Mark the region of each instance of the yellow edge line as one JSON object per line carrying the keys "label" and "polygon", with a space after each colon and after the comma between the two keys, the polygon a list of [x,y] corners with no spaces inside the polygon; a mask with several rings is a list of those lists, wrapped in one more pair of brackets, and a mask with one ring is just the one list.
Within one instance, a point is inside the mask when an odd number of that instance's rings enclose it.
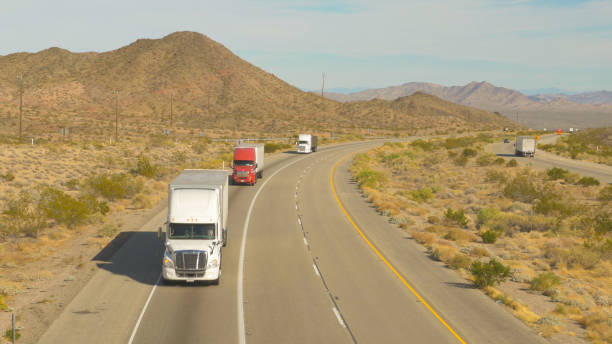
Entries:
{"label": "yellow edge line", "polygon": [[361,237],[376,254],[387,266],[404,284],[417,298],[420,302],[424,304],[429,311],[459,340],[463,344],[467,344],[436,312],[404,278],[386,258],[381,253],[362,232],[349,215],[342,204],[337,195],[333,180],[334,173],[337,166],[350,155],[354,153],[352,153],[341,158],[333,167],[330,176],[330,182],[334,197],[344,214]]}

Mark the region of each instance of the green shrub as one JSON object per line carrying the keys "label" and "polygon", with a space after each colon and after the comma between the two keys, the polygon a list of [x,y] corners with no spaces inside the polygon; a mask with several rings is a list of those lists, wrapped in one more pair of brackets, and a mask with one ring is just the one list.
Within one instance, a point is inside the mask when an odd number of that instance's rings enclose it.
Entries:
{"label": "green shrub", "polygon": [[2,293],[0,293],[0,311],[4,311],[8,310],[8,304],[7,306],[4,300],[4,297]]}
{"label": "green shrub", "polygon": [[[5,331],[5,333],[4,338],[8,341],[12,341],[12,338],[13,334],[12,329],[9,329]],[[21,336],[21,334],[19,329],[16,329],[15,338],[17,341]]]}
{"label": "green shrub", "polygon": [[504,159],[500,157],[499,157],[497,158],[493,161],[494,166],[495,165],[504,165],[505,163],[505,159]]}
{"label": "green shrub", "polygon": [[468,158],[462,155],[461,155],[454,159],[453,161],[455,165],[463,167],[467,165],[468,159]]}
{"label": "green shrub", "polygon": [[44,187],[41,192],[40,199],[38,205],[41,211],[49,218],[54,220],[60,224],[65,224],[70,227],[80,224],[85,222],[90,213],[87,205],[62,191],[51,187]]}
{"label": "green shrub", "polygon": [[433,198],[433,190],[427,187],[424,187],[417,190],[410,191],[410,195],[413,200],[419,203],[420,203],[424,202]]}
{"label": "green shrub", "polygon": [[432,142],[423,140],[421,138],[410,143],[411,146],[420,148],[425,151],[430,151],[434,150],[434,145]]}
{"label": "green shrub", "polygon": [[578,184],[586,187],[587,186],[593,186],[600,185],[600,181],[592,177],[582,177],[578,182]]}
{"label": "green shrub", "polygon": [[481,237],[484,243],[490,244],[495,243],[499,235],[499,232],[494,230],[486,230],[485,232],[481,233]]}
{"label": "green shrub", "polygon": [[80,183],[78,179],[70,179],[65,183],[66,187],[70,190],[77,190],[79,187]]}
{"label": "green shrub", "polygon": [[468,158],[477,156],[477,151],[474,149],[470,148],[466,148],[462,151],[461,156]]}
{"label": "green shrub", "polygon": [[505,196],[512,199],[516,201],[529,202],[533,201],[534,199],[538,198],[539,194],[535,184],[530,176],[526,175],[518,175],[507,184],[504,189],[503,192]]}
{"label": "green shrub", "polygon": [[156,165],[152,164],[149,158],[142,154],[138,156],[136,168],[134,171],[136,174],[151,178],[156,176],[158,173],[159,168]]}
{"label": "green shrub", "polygon": [[38,231],[45,226],[45,219],[39,210],[37,205],[31,194],[26,191],[21,191],[16,197],[10,198],[6,201],[5,209],[2,212],[7,218],[5,225],[0,227],[0,238],[9,234],[23,233],[29,236],[36,237],[38,236]]}
{"label": "green shrub", "polygon": [[360,186],[364,186],[372,188],[376,188],[381,186],[385,183],[386,179],[385,175],[382,172],[369,169],[364,169],[357,174],[356,179],[359,185]]}
{"label": "green shrub", "polygon": [[83,195],[79,197],[79,201],[80,201],[86,205],[88,209],[91,214],[99,212],[103,215],[106,215],[110,209],[107,202],[98,200],[95,196],[91,195]]}
{"label": "green shrub", "polygon": [[446,220],[449,222],[454,223],[458,225],[463,226],[467,225],[468,221],[464,213],[464,209],[459,209],[456,211],[454,211],[450,208],[448,208],[444,215]]}
{"label": "green shrub", "polygon": [[94,195],[102,197],[112,201],[113,200],[123,198],[129,198],[141,191],[144,187],[143,183],[127,174],[115,174],[111,175],[105,174],[98,175],[89,179],[86,183]]}
{"label": "green shrub", "polygon": [[612,233],[612,222],[611,213],[603,212],[596,215],[594,219],[594,229],[596,236],[603,237],[611,233]]}
{"label": "green shrub", "polygon": [[500,210],[496,208],[482,208],[479,212],[477,218],[477,224],[482,225],[490,223],[493,220],[499,217],[500,215]]}
{"label": "green shrub", "polygon": [[98,237],[110,238],[114,237],[118,233],[120,229],[119,228],[116,224],[105,224],[102,228],[98,230]]}
{"label": "green shrub", "polygon": [[466,255],[462,254],[456,254],[448,263],[449,267],[452,269],[456,270],[461,269],[465,269],[469,268],[472,263],[472,261],[470,257]]}
{"label": "green shrub", "polygon": [[518,162],[514,159],[509,160],[506,164],[506,167],[514,167],[518,166]]}
{"label": "green shrub", "polygon": [[550,180],[564,179],[569,173],[569,171],[565,169],[554,167],[551,169],[547,169],[546,172]]}
{"label": "green shrub", "polygon": [[495,160],[495,155],[490,153],[486,153],[480,156],[476,159],[476,163],[480,166],[487,166],[493,164],[493,163]]}
{"label": "green shrub", "polygon": [[544,272],[533,278],[530,282],[530,289],[540,291],[548,291],[557,286],[561,284],[561,279],[556,275],[552,272]]}
{"label": "green shrub", "polygon": [[470,268],[471,272],[475,279],[474,281],[475,285],[479,288],[483,288],[497,284],[503,282],[510,274],[510,268],[506,266],[494,259],[491,259],[488,263],[484,263],[480,261],[473,262]]}
{"label": "green shrub", "polygon": [[609,185],[600,190],[598,197],[598,199],[604,202],[607,202],[612,201],[612,185]]}
{"label": "green shrub", "polygon": [[507,177],[505,173],[492,169],[487,171],[485,181],[490,182],[505,183],[507,179]]}

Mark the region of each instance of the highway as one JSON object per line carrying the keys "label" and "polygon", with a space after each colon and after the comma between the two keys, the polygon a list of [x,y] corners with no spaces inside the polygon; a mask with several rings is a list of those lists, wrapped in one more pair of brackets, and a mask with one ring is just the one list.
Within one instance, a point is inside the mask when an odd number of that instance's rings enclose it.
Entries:
{"label": "highway", "polygon": [[[514,156],[514,141],[509,143],[496,143],[488,145],[486,149],[500,156],[508,158],[513,158],[523,165],[541,169],[547,169],[555,167],[566,169],[582,176],[588,176],[593,177],[604,183],[612,183],[612,166],[608,166],[585,161],[568,159],[542,150],[537,150],[534,158]],[[548,135],[541,138],[538,144],[547,143],[554,143],[558,137],[557,135]]]}
{"label": "highway", "polygon": [[351,156],[357,152],[375,147],[380,142],[364,142],[326,147],[313,154],[300,155],[287,152],[267,158],[264,177],[255,187],[230,186],[228,244],[223,252],[221,285],[162,285],[159,280],[162,246],[156,237],[157,228],[165,221],[165,209],[151,214],[149,223],[135,231],[126,243],[108,261],[99,263],[100,269],[40,339],[40,343],[318,343],[535,343],[546,342],[514,317],[501,305],[497,304],[452,271],[427,256],[423,248],[370,207],[361,196],[348,171]]}

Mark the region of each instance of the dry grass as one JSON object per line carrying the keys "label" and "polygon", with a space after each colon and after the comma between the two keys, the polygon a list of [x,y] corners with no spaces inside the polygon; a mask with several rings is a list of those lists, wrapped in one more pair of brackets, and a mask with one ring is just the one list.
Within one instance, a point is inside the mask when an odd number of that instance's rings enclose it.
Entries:
{"label": "dry grass", "polygon": [[[510,294],[502,294],[498,291],[489,291],[490,295],[510,307],[516,317],[535,327],[545,335],[554,338],[568,334],[568,328],[580,338],[587,334],[592,342],[609,340],[607,327],[594,314],[612,314],[612,232],[611,228],[612,204],[609,200],[608,185],[582,187],[577,179],[551,181],[549,173],[498,165],[488,157],[480,159],[464,152],[470,147],[477,152],[481,150],[486,139],[422,141],[413,143],[388,144],[360,156],[359,162],[351,167],[354,174],[364,168],[391,176],[380,188],[363,190],[375,206],[385,209],[381,214],[410,217],[414,224],[411,230],[412,237],[427,247],[433,257],[464,273],[469,257],[475,259],[492,257],[511,267],[510,283],[519,283],[521,287],[507,289]],[[516,302],[515,290],[525,290],[531,285],[533,289],[527,302]],[[494,232],[497,240],[486,244],[477,233]],[[462,156],[466,157],[465,166],[457,169],[455,160]],[[554,313],[546,305],[551,301],[557,303]],[[575,326],[576,320],[584,323],[584,331]],[[458,213],[460,209],[464,210],[465,221]],[[398,206],[407,201],[409,206]],[[432,190],[430,195],[425,188]]]}

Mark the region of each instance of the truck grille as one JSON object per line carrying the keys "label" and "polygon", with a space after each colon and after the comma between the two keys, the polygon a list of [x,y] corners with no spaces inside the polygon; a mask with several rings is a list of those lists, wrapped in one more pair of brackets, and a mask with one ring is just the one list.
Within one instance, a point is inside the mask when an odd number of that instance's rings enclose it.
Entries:
{"label": "truck grille", "polygon": [[188,271],[201,271],[205,270],[207,263],[207,254],[203,251],[175,251],[175,258],[176,270],[185,272]]}
{"label": "truck grille", "polygon": [[245,178],[249,176],[249,172],[247,171],[239,171],[236,173],[238,177],[243,178]]}

